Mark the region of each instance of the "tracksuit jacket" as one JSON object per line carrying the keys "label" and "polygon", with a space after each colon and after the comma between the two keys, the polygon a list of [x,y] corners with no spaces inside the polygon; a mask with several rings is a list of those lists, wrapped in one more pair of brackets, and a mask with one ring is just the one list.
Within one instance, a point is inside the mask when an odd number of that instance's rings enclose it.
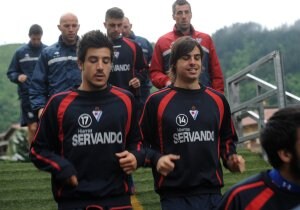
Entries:
{"label": "tracksuit jacket", "polygon": [[140,97],[141,93],[140,92],[140,88],[135,89],[129,86],[129,82],[132,78],[137,77],[141,83],[145,81],[146,77],[146,74],[148,70],[147,64],[142,51],[141,47],[134,41],[124,37],[120,36],[119,38],[112,40],[114,46],[114,50],[113,67],[108,80],[110,84],[126,89],[132,92],[135,97]]}
{"label": "tracksuit jacket", "polygon": [[289,184],[282,182],[281,184],[275,180],[270,176],[270,170],[267,170],[251,177],[246,179],[232,187],[229,191],[225,193],[220,205],[218,209],[221,210],[286,210],[295,210],[299,209],[300,205],[300,186],[295,186],[294,190]]}
{"label": "tracksuit jacket", "polygon": [[[31,146],[30,154],[30,158],[37,168],[50,172],[52,176],[52,188],[54,197],[60,208],[81,208],[91,205],[121,205],[130,203],[130,196],[128,192],[127,176],[120,167],[118,159],[115,154],[122,151],[127,150],[134,154],[138,162],[138,166],[142,165],[144,160],[144,155],[141,148],[141,136],[135,113],[135,104],[133,95],[127,91],[114,86],[108,86],[105,90],[90,92],[76,90],[59,93],[50,98],[42,115],[36,136]],[[72,175],[76,175],[79,183],[78,187],[73,188],[66,186],[63,182]]]}
{"label": "tracksuit jacket", "polygon": [[[200,75],[200,82],[204,85],[212,88],[224,94],[224,80],[223,75],[212,38],[207,34],[197,31],[191,26],[190,36],[198,41],[202,47],[204,51],[204,55],[202,61],[202,72]],[[172,45],[178,38],[184,36],[181,32],[176,29],[175,25],[172,31],[166,34],[159,38],[155,45],[150,68],[150,77],[153,85],[159,88],[165,87],[167,81],[170,80],[166,72],[169,71],[169,62],[171,50]]]}
{"label": "tracksuit jacket", "polygon": [[50,96],[56,93],[72,89],[72,88],[80,85],[81,81],[81,72],[79,69],[77,62],[76,48],[76,44],[72,45],[66,45],[63,41],[61,35],[58,42],[44,49],[41,53],[41,55],[36,65],[33,73],[31,85],[29,91],[30,95],[30,99],[33,110],[38,110],[41,108],[45,107],[46,103]]}
{"label": "tracksuit jacket", "polygon": [[[12,59],[7,72],[7,75],[11,82],[17,83],[18,87],[18,94],[21,100],[24,101],[29,101],[29,91],[30,81],[32,77],[33,71],[35,67],[37,61],[42,50],[47,46],[41,43],[41,45],[39,46],[34,46],[29,42],[29,43],[24,45],[17,49]],[[23,83],[19,82],[18,78],[20,74],[24,74],[27,76],[27,80]]]}
{"label": "tracksuit jacket", "polygon": [[[188,90],[172,86],[160,90],[150,95],[145,105],[140,122],[143,136],[147,150],[146,164],[152,166],[152,171],[155,183],[155,190],[161,197],[186,196],[215,193],[220,193],[220,190],[223,185],[223,174],[220,159],[221,157],[225,166],[228,156],[236,153],[236,145],[237,138],[231,118],[231,114],[229,105],[223,94],[202,85],[200,90]],[[156,169],[157,162],[160,156],[170,154],[180,155],[180,159],[175,161],[175,167],[173,171],[165,177],[158,173]]]}
{"label": "tracksuit jacket", "polygon": [[141,47],[144,54],[146,60],[148,64],[150,64],[153,52],[153,48],[150,42],[145,38],[140,36],[137,36],[133,33],[135,32],[131,32],[130,36],[128,37],[133,40]]}

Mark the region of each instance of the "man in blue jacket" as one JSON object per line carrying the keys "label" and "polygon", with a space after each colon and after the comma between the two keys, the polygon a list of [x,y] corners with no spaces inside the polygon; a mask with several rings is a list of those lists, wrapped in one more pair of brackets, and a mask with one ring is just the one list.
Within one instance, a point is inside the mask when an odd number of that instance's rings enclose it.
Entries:
{"label": "man in blue jacket", "polygon": [[29,145],[32,141],[37,127],[37,113],[33,111],[30,104],[29,95],[29,85],[33,72],[35,66],[39,56],[41,52],[46,46],[41,41],[43,33],[42,27],[38,24],[34,24],[30,27],[28,36],[29,35],[30,40],[29,43],[22,46],[16,51],[12,59],[7,72],[7,75],[11,82],[18,84],[18,93],[21,104],[21,126],[28,126],[28,139]]}
{"label": "man in blue jacket", "polygon": [[30,88],[30,100],[33,109],[38,111],[39,118],[46,104],[46,103],[50,96],[56,93],[67,90],[79,85],[81,81],[80,72],[77,64],[76,47],[79,38],[77,35],[80,25],[79,25],[77,16],[71,13],[67,13],[61,16],[58,28],[61,32],[58,42],[44,49],[41,54],[34,71]]}

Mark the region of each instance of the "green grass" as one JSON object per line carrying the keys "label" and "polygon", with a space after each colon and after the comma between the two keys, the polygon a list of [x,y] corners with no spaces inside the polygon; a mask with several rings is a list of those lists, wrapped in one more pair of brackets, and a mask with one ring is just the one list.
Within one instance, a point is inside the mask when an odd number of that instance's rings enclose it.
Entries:
{"label": "green grass", "polygon": [[[53,199],[50,186],[50,175],[45,172],[39,171],[30,163],[0,161],[0,210],[52,210],[56,209],[56,204]],[[139,168],[134,174],[134,179],[137,193],[136,194],[137,198],[142,206],[144,210],[159,210],[160,208],[158,195],[153,191],[153,180],[150,168]],[[224,169],[224,179],[225,185],[221,192],[223,192],[231,186],[241,180],[257,173],[270,167],[258,154],[252,153],[247,150],[239,149],[239,154],[242,154],[246,161],[247,170],[242,174],[233,174]]]}

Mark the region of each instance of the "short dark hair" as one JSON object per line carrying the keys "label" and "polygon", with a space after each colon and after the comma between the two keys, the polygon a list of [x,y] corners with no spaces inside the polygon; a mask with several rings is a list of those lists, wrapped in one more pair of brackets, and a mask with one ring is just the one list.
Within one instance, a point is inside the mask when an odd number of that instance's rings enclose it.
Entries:
{"label": "short dark hair", "polygon": [[199,48],[200,52],[201,59],[202,61],[204,51],[203,50],[201,46],[197,40],[189,36],[184,36],[179,38],[174,42],[174,43],[171,49],[171,53],[169,62],[170,68],[170,75],[174,80],[176,73],[176,64],[177,62],[181,57],[186,55],[192,51],[195,47]]}
{"label": "short dark hair", "polygon": [[41,26],[37,24],[34,24],[30,27],[29,32],[29,36],[34,35],[32,34],[37,35],[42,35],[43,34],[43,30]]}
{"label": "short dark hair", "polygon": [[124,17],[124,12],[122,11],[123,10],[117,7],[112,7],[114,8],[111,8],[106,11],[105,20],[110,19],[123,19]]}
{"label": "short dark hair", "polygon": [[276,169],[279,169],[283,163],[278,154],[278,150],[285,150],[294,154],[295,146],[297,139],[297,131],[300,126],[300,106],[294,106],[290,107],[286,107],[281,109],[275,113],[273,115],[267,122],[265,127],[262,131],[260,137],[261,144],[267,155],[269,163]]}
{"label": "short dark hair", "polygon": [[176,9],[176,5],[182,6],[183,5],[187,5],[185,4],[189,5],[191,11],[191,6],[189,2],[185,0],[177,0],[173,3],[172,8],[172,14],[175,15]]}
{"label": "short dark hair", "polygon": [[78,46],[77,52],[77,56],[79,61],[84,62],[87,51],[90,48],[106,48],[110,49],[111,53],[111,62],[113,59],[113,46],[112,42],[108,39],[108,37],[99,30],[93,30],[84,34],[80,40]]}

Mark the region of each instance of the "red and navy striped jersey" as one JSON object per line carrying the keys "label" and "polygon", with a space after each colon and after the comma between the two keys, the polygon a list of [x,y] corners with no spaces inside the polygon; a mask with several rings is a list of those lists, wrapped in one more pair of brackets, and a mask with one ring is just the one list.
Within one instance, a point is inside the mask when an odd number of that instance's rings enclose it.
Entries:
{"label": "red and navy striped jersey", "polygon": [[[31,159],[37,168],[50,172],[52,176],[53,195],[58,202],[62,202],[66,200],[74,201],[75,200],[81,201],[87,199],[92,201],[115,196],[127,195],[128,191],[128,185],[126,175],[120,167],[118,159],[115,154],[122,151],[127,150],[134,154],[138,162],[138,166],[143,164],[144,158],[141,148],[141,134],[135,112],[135,103],[133,95],[129,92],[123,89],[113,86],[109,86],[105,90],[90,92],[75,90],[57,94],[50,98],[42,115],[36,135],[31,147],[30,154]],[[80,184],[74,190],[64,186],[63,181],[72,175],[76,175]]]}
{"label": "red and navy striped jersey", "polygon": [[300,205],[300,192],[291,192],[285,189],[281,189],[274,184],[272,180],[269,176],[267,171],[260,173],[245,180],[239,183],[234,186],[227,192],[225,194],[219,207],[219,210],[290,210]]}
{"label": "red and navy striped jersey", "polygon": [[143,54],[142,48],[134,41],[124,37],[121,37],[113,40],[114,48],[114,52],[113,67],[109,79],[109,83],[116,86],[129,90],[136,96],[140,96],[140,90],[133,89],[129,84],[129,82],[132,78],[137,77],[141,82],[145,82],[148,72],[148,66]]}
{"label": "red and navy striped jersey", "polygon": [[[229,155],[236,153],[236,145],[237,138],[231,118],[231,112],[228,102],[222,94],[214,90],[201,85],[201,89],[197,90],[189,90],[178,88],[172,86],[156,92],[149,96],[143,111],[140,123],[144,140],[147,146],[147,156],[146,163],[152,164],[156,191],[161,195],[187,195],[203,193],[219,193],[220,189],[223,185],[223,176],[220,158],[226,160]],[[175,162],[175,169],[168,176],[164,177],[156,171],[156,163],[161,156],[169,153],[180,155],[180,159]]]}

